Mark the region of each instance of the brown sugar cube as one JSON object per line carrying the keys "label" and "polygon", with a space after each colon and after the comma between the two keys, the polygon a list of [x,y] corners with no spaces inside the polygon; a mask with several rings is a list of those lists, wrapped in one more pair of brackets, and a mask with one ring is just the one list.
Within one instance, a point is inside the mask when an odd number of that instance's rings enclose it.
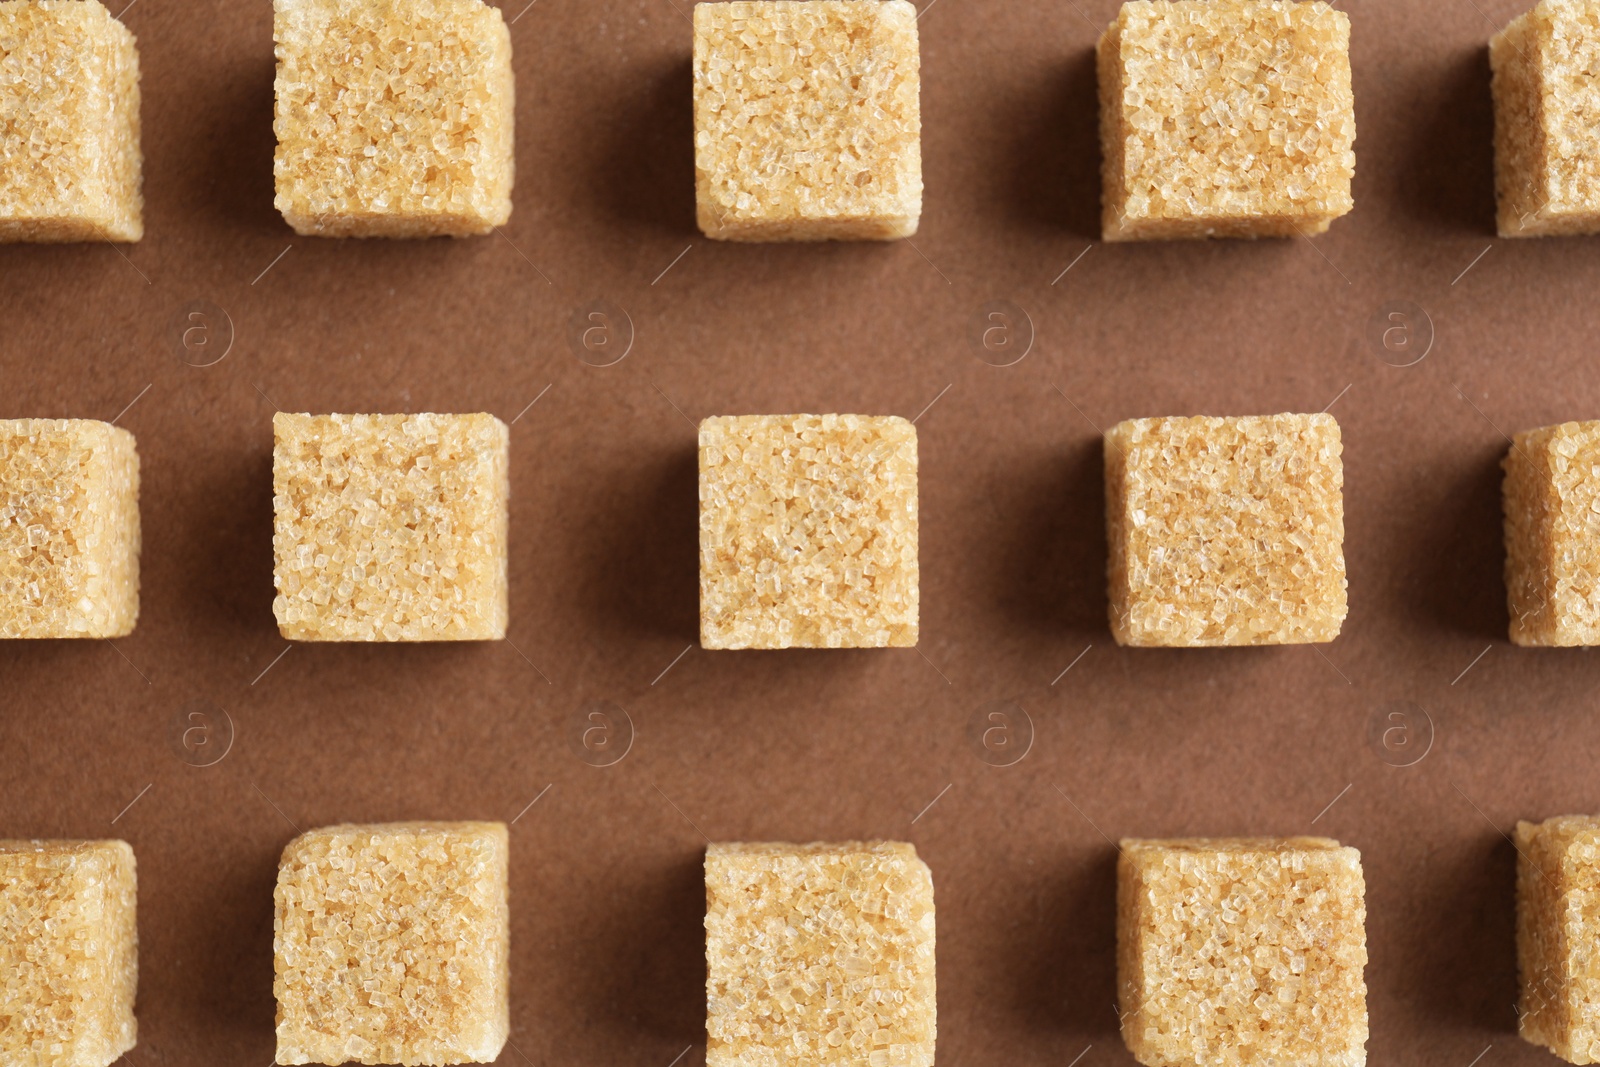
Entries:
{"label": "brown sugar cube", "polygon": [[1600,816],[1561,816],[1538,823],[1517,823],[1517,941],[1520,990],[1518,1009],[1520,1034],[1526,1041],[1543,1046],[1562,1059],[1575,1064],[1600,1063],[1600,961],[1593,948],[1600,940],[1600,911],[1594,904],[1600,897]]}
{"label": "brown sugar cube", "polygon": [[134,629],[139,613],[139,562],[141,535],[138,502],[140,473],[134,438],[128,431],[94,420],[0,419],[0,638],[105,638],[126,636]]}
{"label": "brown sugar cube", "polygon": [[935,915],[931,874],[910,843],[851,842],[838,844],[711,844],[706,852],[707,1067],[932,1067],[936,1038]]}
{"label": "brown sugar cube", "polygon": [[502,823],[441,822],[332,826],[299,835],[283,851],[275,892],[274,943],[277,1063],[441,1065],[493,1061],[509,1036],[509,987],[508,834]]}
{"label": "brown sugar cube", "polygon": [[916,10],[908,0],[736,0],[694,6],[694,97],[698,219],[701,230],[713,239],[744,241],[890,240],[917,232],[923,192],[920,140],[920,58]]}
{"label": "brown sugar cube", "polygon": [[134,852],[125,841],[34,841],[0,840],[0,1063],[22,1067],[107,1067],[135,1046],[137,1029],[133,1011],[137,982],[136,878]]}
{"label": "brown sugar cube", "polygon": [[407,238],[485,234],[508,220],[512,206],[514,93],[509,31],[498,8],[473,0],[274,0],[277,67],[275,132],[278,140],[274,166],[277,208],[297,233],[310,236]]}
{"label": "brown sugar cube", "polygon": [[1512,643],[1524,646],[1600,646],[1600,420],[1549,426],[1517,434],[1504,462],[1503,498],[1506,557],[1505,573]]}
{"label": "brown sugar cube", "polygon": [[1367,1016],[1364,881],[1358,851],[1324,838],[1301,837],[1284,839],[1122,840],[1118,865],[1117,940],[1119,1007],[1123,1040],[1138,1061],[1152,1067],[1226,1067],[1279,1064],[1300,1067],[1360,1067],[1366,1062]]}
{"label": "brown sugar cube", "polygon": [[0,242],[139,241],[143,234],[141,182],[139,59],[133,34],[97,0],[5,0],[0,3]]}
{"label": "brown sugar cube", "polygon": [[1592,118],[1600,102],[1592,71],[1600,67],[1600,0],[1546,0],[1514,20],[1490,41],[1495,121],[1495,168],[1499,235],[1507,238],[1600,233],[1600,140]]}
{"label": "brown sugar cube", "polygon": [[1134,419],[1117,424],[1105,436],[1110,622],[1115,640],[1122,645],[1184,647],[1293,644],[1333,641],[1347,613],[1343,535],[1341,436],[1337,421],[1327,414]]}
{"label": "brown sugar cube", "polygon": [[917,445],[915,427],[903,418],[847,415],[719,416],[702,421],[699,436],[701,646],[708,649],[911,647],[917,642],[919,602]]}
{"label": "brown sugar cube", "polygon": [[1324,2],[1300,3],[1284,0],[1137,0],[1124,5],[1097,45],[1103,157],[1103,235],[1106,242],[1217,237],[1259,238],[1317,234],[1352,209],[1355,127],[1348,46],[1349,17]]}
{"label": "brown sugar cube", "polygon": [[507,622],[508,428],[492,415],[313,415],[279,413],[274,416],[275,615],[284,638],[309,641],[439,641],[503,639]]}

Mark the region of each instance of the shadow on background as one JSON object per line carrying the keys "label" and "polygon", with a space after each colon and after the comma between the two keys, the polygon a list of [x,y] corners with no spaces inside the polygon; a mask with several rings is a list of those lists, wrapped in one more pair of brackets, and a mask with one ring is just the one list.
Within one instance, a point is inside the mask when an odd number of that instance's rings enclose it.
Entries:
{"label": "shadow on background", "polygon": [[1106,635],[1106,553],[1103,445],[1098,437],[1075,444],[1065,455],[1056,450],[1041,454],[1020,467],[1008,498],[1015,503],[994,525],[999,549],[994,555],[1002,571],[995,584],[1002,614],[1029,627],[1055,632],[1083,633],[1095,640]]}
{"label": "shadow on background", "polygon": [[1469,1027],[1487,1027],[1499,1033],[1516,1033],[1518,989],[1515,944],[1515,850],[1509,839],[1484,833],[1455,866],[1426,868],[1435,876],[1424,890],[1426,907],[1413,903],[1413,913],[1423,920],[1409,931],[1412,941],[1394,955],[1415,971],[1404,979],[1407,988],[1414,991],[1423,1012],[1447,1023]]}
{"label": "shadow on background", "polygon": [[1431,109],[1422,111],[1407,140],[1409,157],[1401,172],[1409,176],[1402,187],[1402,198],[1411,214],[1420,219],[1493,237],[1496,233],[1493,166],[1493,115],[1487,46],[1455,55],[1436,76],[1439,89]]}
{"label": "shadow on background", "polygon": [[1009,153],[1016,161],[1014,196],[1008,199],[1025,221],[1059,227],[1091,241],[1100,239],[1100,150],[1098,130],[1098,96],[1095,54],[1092,48],[1069,59],[1040,84],[1034,97],[1017,101],[1010,113],[1029,118],[1017,125],[1017,138]]}
{"label": "shadow on background", "polygon": [[624,222],[652,224],[691,238],[697,234],[694,189],[694,145],[691,59],[684,57],[628,80],[628,86],[643,86],[614,101],[617,117],[598,170],[593,175],[593,186],[604,207]]}
{"label": "shadow on background", "polygon": [[1508,622],[1503,574],[1505,561],[1501,496],[1502,472],[1500,465],[1506,446],[1498,443],[1485,447],[1439,500],[1441,506],[1427,510],[1427,523],[1415,541],[1425,554],[1420,561],[1422,602],[1430,622],[1442,628],[1491,640],[1505,640]]}
{"label": "shadow on background", "polygon": [[[266,635],[276,631],[274,615],[272,465],[271,453],[262,453],[216,468],[196,484],[179,513],[185,516],[181,537],[189,539],[181,571],[187,585],[178,613],[210,629],[244,630]],[[147,527],[144,559],[150,559],[152,544]]]}
{"label": "shadow on background", "polygon": [[169,179],[147,182],[147,191],[164,186],[178,190],[185,204],[198,205],[215,214],[233,233],[243,226],[254,232],[270,232],[294,236],[274,206],[273,162],[276,143],[273,127],[275,62],[269,54],[216,83],[208,94],[204,127],[210,135],[177,138],[166,148],[171,154]]}
{"label": "shadow on background", "polygon": [[277,877],[277,855],[269,853],[254,857],[246,866],[225,865],[207,907],[199,908],[179,925],[187,943],[175,947],[182,958],[195,960],[203,977],[199,982],[182,981],[182,989],[202,991],[198,997],[179,996],[192,1015],[195,1033],[216,1025],[256,1042],[275,1033],[276,1005],[271,978],[274,972],[274,889]]}
{"label": "shadow on background", "polygon": [[1116,958],[1115,925],[1108,919],[1116,913],[1116,852],[1106,849],[1089,860],[1070,864],[1060,892],[1047,902],[1032,926],[1017,925],[1006,957],[1013,965],[1008,969],[1017,1003],[1031,1029],[1066,1031],[1092,1041],[1115,1040],[1119,1025],[1113,1005],[1116,997]]}
{"label": "shadow on background", "polygon": [[589,595],[583,598],[609,628],[671,636],[686,642],[697,641],[699,621],[698,588],[698,457],[694,445],[652,463],[626,466],[605,473],[607,492],[592,495],[596,510],[582,523],[590,538],[585,548]]}

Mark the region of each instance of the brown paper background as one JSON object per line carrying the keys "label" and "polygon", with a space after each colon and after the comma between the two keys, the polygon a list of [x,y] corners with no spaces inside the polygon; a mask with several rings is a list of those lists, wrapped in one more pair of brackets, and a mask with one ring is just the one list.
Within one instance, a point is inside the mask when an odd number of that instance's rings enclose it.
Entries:
{"label": "brown paper background", "polygon": [[[1593,653],[1513,649],[1505,640],[1498,486],[1505,431],[1600,415],[1592,326],[1600,241],[1494,239],[1486,40],[1525,0],[1349,0],[1359,133],[1355,212],[1311,242],[1100,245],[1092,43],[1114,0],[936,0],[923,12],[926,214],[913,246],[732,246],[703,241],[693,228],[688,0],[538,0],[512,24],[518,84],[516,208],[504,235],[457,242],[338,242],[295,237],[271,208],[271,8],[262,0],[140,0],[125,15],[142,49],[148,235],[141,244],[0,249],[0,416],[116,417],[134,432],[143,461],[143,616],[127,640],[0,645],[0,836],[126,837],[138,851],[141,949],[138,1065],[267,1064],[273,1053],[271,898],[277,855],[297,826],[412,818],[511,819],[551,786],[513,825],[513,1034],[501,1063],[667,1066],[703,1055],[700,853],[710,839],[909,838],[932,866],[938,894],[941,1063],[1127,1065],[1114,1014],[1113,837],[1321,832],[1361,848],[1369,887],[1371,1053],[1378,1063],[1550,1063],[1514,1036],[1513,851],[1504,836],[1518,818],[1600,810]],[[1105,625],[1099,427],[1133,415],[1318,411],[1334,399],[1346,446],[1350,619],[1331,646],[1194,652],[1117,650]],[[520,412],[512,431],[512,641],[457,646],[295,646],[285,657],[270,613],[272,410]],[[805,411],[916,414],[950,386],[920,419],[923,623],[919,650],[683,654],[696,637],[695,419],[712,414]],[[1392,299],[1421,304],[1438,327],[1434,350],[1416,367],[1388,367],[1364,339],[1369,318]],[[581,364],[566,341],[570,316],[601,297],[627,309],[637,336],[627,359],[607,369]],[[1008,769],[980,762],[966,732],[976,708],[1017,699],[1036,724],[1033,750]],[[1001,298],[1027,309],[1038,341],[1016,367],[986,366],[966,338],[979,308]],[[595,698],[617,701],[637,727],[627,758],[599,769],[576,756],[577,709]],[[1400,770],[1379,759],[1368,728],[1396,700],[1426,709],[1436,734],[1423,762]],[[227,359],[203,369],[179,361],[174,315],[202,298],[227,311],[236,335]],[[225,709],[237,731],[228,757],[207,769],[185,765],[169,734],[191,701]]]}

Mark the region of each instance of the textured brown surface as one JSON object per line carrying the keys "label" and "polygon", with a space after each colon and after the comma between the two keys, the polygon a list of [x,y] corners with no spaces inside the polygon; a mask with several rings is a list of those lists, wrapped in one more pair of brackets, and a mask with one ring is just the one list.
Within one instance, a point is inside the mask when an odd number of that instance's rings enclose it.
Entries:
{"label": "textured brown surface", "polygon": [[126,842],[114,840],[78,841],[0,840],[0,1060],[15,1067],[107,1067],[136,1044],[137,1026],[134,1013],[138,975],[135,856]]}
{"label": "textured brown surface", "polygon": [[138,241],[142,235],[139,56],[133,34],[97,0],[5,0],[0,3],[0,242]]}
{"label": "textured brown surface", "polygon": [[1351,211],[1355,124],[1350,65],[1348,16],[1324,3],[1283,0],[1136,0],[1124,6],[1097,46],[1102,128],[1104,237],[1107,241],[1215,237],[1291,237],[1324,233],[1334,219]]}
{"label": "textured brown surface", "polygon": [[[1487,38],[1528,3],[1347,0],[1359,136],[1355,210],[1314,240],[1100,244],[1094,43],[1121,5],[1082,0],[919,0],[926,193],[915,244],[741,245],[703,240],[695,226],[691,24],[665,0],[506,2],[519,93],[515,209],[501,239],[407,242],[298,239],[272,207],[272,19],[268,4],[140,0],[122,16],[139,38],[144,74],[147,238],[136,246],[0,247],[0,417],[115,418],[139,438],[145,535],[139,628],[116,642],[0,642],[0,822],[7,837],[126,838],[139,852],[141,954],[138,1067],[264,1067],[274,1056],[272,893],[280,851],[298,830],[348,821],[494,818],[511,827],[511,1065],[647,1067],[694,1067],[705,1052],[704,844],[715,841],[909,840],[934,873],[939,907],[939,1063],[1068,1067],[1127,1067],[1115,1005],[1115,850],[1106,838],[1323,834],[1360,849],[1368,886],[1370,1063],[1467,1067],[1550,1067],[1550,1054],[1515,1038],[1515,820],[1595,810],[1600,656],[1577,649],[1518,649],[1507,641],[1499,433],[1600,416],[1592,295],[1600,289],[1600,243],[1495,240]],[[1350,614],[1331,645],[1187,650],[1118,648],[1107,625],[1101,429],[1151,414],[1317,412],[1329,406],[1343,435]],[[509,640],[442,645],[286,644],[272,616],[272,417],[274,411],[490,411],[510,427]],[[917,418],[921,600],[918,648],[706,654],[698,643],[697,426],[709,415],[809,410]],[[1029,315],[1036,338],[1014,367],[989,366],[969,336],[985,305],[1005,299]],[[569,330],[603,298],[633,322],[629,355],[608,368],[575,359]],[[1438,340],[1416,365],[1369,346],[1368,324],[1397,300],[1426,309]],[[180,363],[175,316],[204,299],[232,317],[234,345],[213,367]],[[212,738],[212,756],[174,747],[174,721]],[[211,357],[223,350],[227,323],[208,312]]]}
{"label": "textured brown surface", "polygon": [[1304,1067],[1359,1067],[1367,1061],[1365,889],[1358,851],[1326,838],[1299,837],[1286,839],[1241,838],[1121,841],[1118,871],[1118,991],[1123,1039],[1140,1062],[1155,1067],[1219,1067],[1294,1064]]}
{"label": "textured brown surface", "polygon": [[434,1065],[492,1061],[504,1045],[508,1026],[508,837],[504,824],[439,822],[332,826],[298,836],[283,850],[275,893],[274,949],[278,1063]]}
{"label": "textured brown surface", "polygon": [[1593,74],[1600,65],[1600,4],[1592,0],[1544,0],[1496,33],[1490,46],[1495,112],[1496,175],[1499,235],[1506,237],[1590,234],[1600,231],[1600,137],[1595,130],[1600,117],[1600,91]]}
{"label": "textured brown surface", "polygon": [[1518,645],[1586,646],[1600,644],[1600,461],[1600,422],[1590,421],[1549,426],[1516,434],[1503,462],[1506,473],[1503,494],[1506,549],[1506,581],[1511,640]]}
{"label": "textured brown surface", "polygon": [[835,844],[732,843],[708,845],[706,860],[707,1067],[933,1067],[936,1035],[935,910],[932,876],[912,845],[904,842],[851,842]]}
{"label": "textured brown surface", "polygon": [[118,637],[131,633],[139,616],[141,529],[139,505],[140,468],[134,437],[128,431],[94,420],[0,419],[0,639]]}
{"label": "textured brown surface", "polygon": [[478,0],[274,0],[276,55],[276,206],[299,234],[335,237],[418,237],[483,235],[508,221],[514,172],[513,151],[514,94],[510,38],[499,10]]}
{"label": "textured brown surface", "polygon": [[904,0],[735,0],[695,6],[694,87],[697,212],[701,230],[712,238],[743,241],[886,240],[915,234],[922,207],[920,88],[916,7]]}

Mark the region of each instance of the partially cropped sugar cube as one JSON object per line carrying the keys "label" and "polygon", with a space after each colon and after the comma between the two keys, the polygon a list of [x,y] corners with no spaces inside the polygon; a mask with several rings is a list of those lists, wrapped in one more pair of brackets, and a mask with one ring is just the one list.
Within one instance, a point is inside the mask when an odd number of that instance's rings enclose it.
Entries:
{"label": "partially cropped sugar cube", "polygon": [[1363,972],[1367,961],[1363,875],[1358,851],[1321,837],[1278,839],[1122,840],[1118,865],[1117,944],[1119,1010],[1123,1040],[1138,1061],[1151,1067],[1235,1067],[1276,1064],[1304,1067],[1362,1067],[1369,1026]]}
{"label": "partially cropped sugar cube", "polygon": [[510,35],[500,10],[477,0],[274,0],[277,67],[275,130],[278,142],[274,166],[277,208],[297,233],[314,236],[411,238],[486,234],[509,219],[514,175],[513,130],[514,93]]}
{"label": "partially cropped sugar cube", "polygon": [[1520,1036],[1572,1064],[1600,1063],[1600,962],[1594,949],[1600,939],[1600,847],[1600,817],[1576,815],[1550,818],[1540,823],[1519,822],[1516,830],[1517,872],[1517,948],[1520,985],[1518,1009]]}
{"label": "partially cropped sugar cube", "polygon": [[1274,416],[1145,418],[1120,422],[1105,435],[1110,621],[1115,640],[1121,645],[1181,647],[1294,644],[1333,641],[1347,613],[1342,492],[1342,441],[1337,421],[1330,415],[1283,414]]}
{"label": "partially cropped sugar cube", "polygon": [[507,625],[508,428],[490,414],[311,415],[279,413],[274,416],[275,615],[284,638],[309,641],[441,641],[502,639]]}
{"label": "partially cropped sugar cube", "polygon": [[139,613],[141,527],[138,503],[140,472],[133,434],[106,423],[92,420],[0,419],[0,638],[108,638],[125,636],[133,630]]}
{"label": "partially cropped sugar cube", "polygon": [[1506,557],[1505,573],[1512,642],[1524,646],[1600,646],[1600,420],[1553,425],[1517,434],[1504,461],[1503,503]]}
{"label": "partially cropped sugar cube", "polygon": [[77,841],[0,840],[0,1063],[30,1067],[107,1067],[136,1045],[134,1006],[138,974],[135,859],[130,845],[118,840]]}
{"label": "partially cropped sugar cube", "polygon": [[917,644],[919,608],[917,443],[915,427],[903,418],[846,415],[718,416],[701,422],[699,438],[701,646],[708,649],[908,647]]}
{"label": "partially cropped sugar cube", "polygon": [[920,140],[920,58],[916,10],[908,0],[737,0],[694,5],[694,111],[698,217],[701,230],[710,238],[741,241],[886,240],[914,235],[920,220],[923,188]]}
{"label": "partially cropped sugar cube", "polygon": [[509,1033],[508,829],[501,823],[439,822],[332,826],[307,832],[291,841],[282,854],[275,893],[274,952],[277,1011],[277,1063],[441,1065],[492,1061],[500,1053]]}
{"label": "partially cropped sugar cube", "polygon": [[709,845],[706,855],[707,1067],[930,1067],[934,1062],[936,1027],[935,919],[932,876],[910,843],[878,841],[831,844],[734,843]]}
{"label": "partially cropped sugar cube", "polygon": [[143,236],[139,61],[134,35],[97,0],[6,0],[0,3],[0,242],[138,241]]}
{"label": "partially cropped sugar cube", "polygon": [[1326,232],[1332,220],[1351,211],[1355,132],[1347,15],[1325,3],[1284,0],[1135,0],[1125,4],[1097,44],[1103,166],[1103,237],[1108,241],[1229,237],[1244,238],[1305,236]]}
{"label": "partially cropped sugar cube", "polygon": [[1498,232],[1502,238],[1600,233],[1600,137],[1592,119],[1600,100],[1592,72],[1600,67],[1600,0],[1543,0],[1492,37],[1489,49],[1495,117],[1495,164]]}

